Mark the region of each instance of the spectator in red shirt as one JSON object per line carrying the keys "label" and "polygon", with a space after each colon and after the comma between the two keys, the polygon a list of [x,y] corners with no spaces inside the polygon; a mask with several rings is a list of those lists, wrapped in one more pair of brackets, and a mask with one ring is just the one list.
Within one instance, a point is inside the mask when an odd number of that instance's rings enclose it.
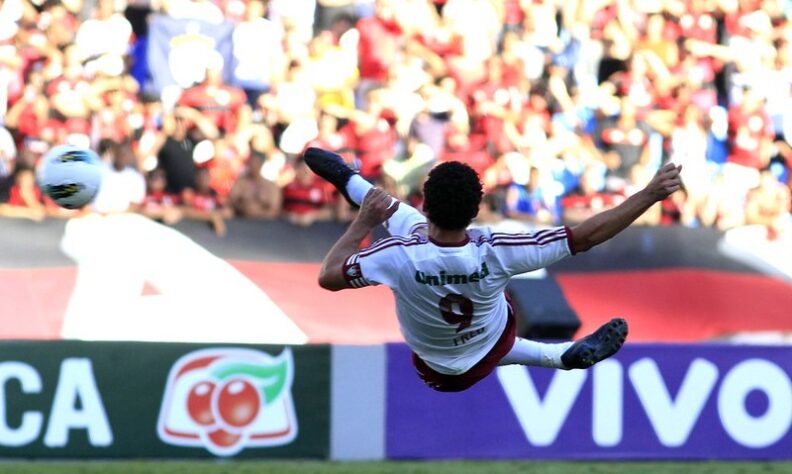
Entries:
{"label": "spectator in red shirt", "polygon": [[392,113],[384,108],[383,104],[382,89],[374,89],[369,91],[366,109],[362,111],[354,111],[351,120],[355,136],[355,147],[360,164],[360,173],[365,179],[376,180],[381,176],[383,163],[395,156],[396,133],[392,121]]}
{"label": "spectator in red shirt", "polygon": [[446,142],[445,147],[439,158],[439,162],[454,161],[460,161],[470,166],[481,176],[495,162],[487,148],[486,136],[482,135],[469,135],[454,127]]}
{"label": "spectator in red shirt", "polygon": [[185,189],[182,195],[182,210],[185,217],[193,219],[206,221],[211,224],[216,234],[221,237],[225,236],[226,232],[225,218],[230,217],[230,213],[221,201],[216,192],[210,187],[210,176],[208,168],[202,167],[197,170],[195,174],[195,183],[192,189]]}
{"label": "spectator in red shirt", "polygon": [[769,162],[771,152],[770,148],[774,137],[772,123],[764,108],[764,99],[759,92],[749,88],[744,88],[741,103],[733,106],[729,109],[729,138],[730,154],[728,158],[728,162],[758,170],[766,167]]}
{"label": "spectator in red shirt", "polygon": [[41,192],[36,184],[34,168],[35,158],[31,153],[23,149],[15,160],[12,172],[0,181],[0,216],[8,217],[25,218],[37,221],[43,220],[46,214]]}
{"label": "spectator in red shirt", "polygon": [[222,77],[223,61],[219,54],[210,60],[206,70],[206,77],[204,82],[184,91],[179,101],[182,105],[197,109],[212,120],[217,128],[226,133],[234,133],[237,129],[246,127],[251,122],[251,110],[247,102],[247,97],[242,89],[224,83]]}
{"label": "spectator in red shirt", "polygon": [[167,182],[164,170],[157,168],[148,173],[146,181],[147,188],[145,197],[139,211],[142,214],[148,217],[162,222],[168,225],[173,225],[182,219],[183,213],[179,207],[180,197],[166,192],[166,186]]}
{"label": "spectator in red shirt", "polygon": [[[41,92],[40,84],[32,81],[25,86],[25,90],[23,96],[11,106],[5,118],[5,125],[16,132],[20,136],[28,138],[38,138],[49,119],[50,109],[50,105],[47,99]],[[36,77],[42,77],[38,74]]]}
{"label": "spectator in red shirt", "polygon": [[365,107],[368,91],[376,87],[382,86],[388,78],[390,65],[395,62],[399,51],[401,39],[401,28],[395,18],[393,0],[377,0],[375,6],[375,16],[360,19],[355,26],[359,33],[358,52],[358,64],[360,80],[356,97],[356,103],[359,108]]}
{"label": "spectator in red shirt", "polygon": [[293,224],[304,227],[312,225],[314,222],[328,220],[332,217],[332,212],[330,195],[328,184],[312,172],[301,158],[295,165],[295,173],[294,178],[283,190],[283,209],[285,217]]}

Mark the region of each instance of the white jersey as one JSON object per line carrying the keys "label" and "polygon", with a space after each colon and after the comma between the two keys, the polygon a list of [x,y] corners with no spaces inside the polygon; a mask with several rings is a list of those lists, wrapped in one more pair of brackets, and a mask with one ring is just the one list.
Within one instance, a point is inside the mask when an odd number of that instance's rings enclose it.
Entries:
{"label": "white jersey", "polygon": [[414,234],[408,237],[391,237],[383,239],[349,257],[342,269],[349,284],[354,287],[383,284],[391,288],[395,296],[397,314],[403,336],[411,349],[433,369],[441,373],[455,375],[466,372],[491,350],[505,329],[508,307],[503,291],[511,276],[545,267],[573,253],[571,245],[571,234],[568,227],[559,227],[531,233],[494,233],[488,228],[468,229],[466,241],[451,245],[438,243],[424,235]]}

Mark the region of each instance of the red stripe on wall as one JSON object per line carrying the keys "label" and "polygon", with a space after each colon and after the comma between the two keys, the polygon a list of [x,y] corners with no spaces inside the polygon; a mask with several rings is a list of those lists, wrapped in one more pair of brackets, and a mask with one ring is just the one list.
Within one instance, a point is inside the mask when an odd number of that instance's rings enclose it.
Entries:
{"label": "red stripe on wall", "polygon": [[[751,331],[777,331],[792,332],[792,288],[789,284],[761,275],[689,269],[598,273],[555,273],[568,301],[583,322],[578,335],[586,334],[613,316],[623,316],[630,322],[630,341],[693,341],[717,338],[729,333]],[[402,340],[395,315],[395,306],[390,290],[382,286],[333,293],[322,289],[316,283],[319,263],[273,263],[233,261],[231,263],[265,292],[308,336],[311,343],[368,344]],[[76,276],[76,267],[59,268],[0,269],[0,339],[59,339],[64,315]],[[157,292],[152,289],[143,293]]]}
{"label": "red stripe on wall", "polygon": [[230,261],[233,265],[264,290],[267,294],[306,334],[312,343],[373,344],[389,341],[402,341],[395,313],[395,304],[391,291],[386,287],[380,286],[332,292],[319,288],[317,281],[320,263],[269,263],[238,261]]}
{"label": "red stripe on wall", "polygon": [[0,269],[0,339],[60,339],[63,320],[68,301],[76,280],[76,267],[54,268]]}
{"label": "red stripe on wall", "polygon": [[792,306],[792,287],[787,283],[761,275],[690,269],[575,274],[559,273],[555,275],[568,301],[583,322],[577,336],[588,334],[613,316],[624,316],[630,324],[630,341],[696,341],[716,338],[732,333],[750,331],[777,331],[792,332],[792,318],[789,313]]}

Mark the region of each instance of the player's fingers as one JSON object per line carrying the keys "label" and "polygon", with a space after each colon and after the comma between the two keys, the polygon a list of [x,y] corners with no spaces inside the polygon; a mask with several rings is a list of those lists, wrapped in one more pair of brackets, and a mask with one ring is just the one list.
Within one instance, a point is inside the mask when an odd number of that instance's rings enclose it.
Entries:
{"label": "player's fingers", "polygon": [[675,165],[673,163],[669,162],[664,165],[659,169],[658,170],[656,174],[661,176],[666,174],[670,172],[671,170],[675,169]]}
{"label": "player's fingers", "polygon": [[377,198],[376,197],[378,193],[379,188],[375,187],[371,187],[368,191],[364,197],[364,202],[369,201],[370,201]]}
{"label": "player's fingers", "polygon": [[[375,201],[371,204],[377,208],[377,210],[385,213],[389,212],[392,207],[394,213],[396,208],[393,206],[394,202],[398,202],[397,200],[384,191],[382,191],[375,196]],[[388,218],[392,213],[388,214]]]}
{"label": "player's fingers", "polygon": [[392,198],[389,194],[384,191],[381,191],[377,198],[378,200],[378,204],[384,208],[386,208],[391,204]]}
{"label": "player's fingers", "polygon": [[669,195],[681,189],[681,186],[679,185],[672,185],[674,186],[669,186],[665,188],[666,191]]}
{"label": "player's fingers", "polygon": [[370,200],[371,204],[378,204],[384,201],[384,196],[388,196],[381,188],[376,187],[372,187],[368,192],[364,200]]}
{"label": "player's fingers", "polygon": [[681,168],[675,167],[677,166],[673,166],[667,169],[664,168],[660,174],[664,179],[670,178],[673,177],[678,176],[680,173]]}
{"label": "player's fingers", "polygon": [[386,209],[386,218],[389,218],[397,211],[400,204],[400,201],[396,200],[394,201],[393,201],[389,208]]}

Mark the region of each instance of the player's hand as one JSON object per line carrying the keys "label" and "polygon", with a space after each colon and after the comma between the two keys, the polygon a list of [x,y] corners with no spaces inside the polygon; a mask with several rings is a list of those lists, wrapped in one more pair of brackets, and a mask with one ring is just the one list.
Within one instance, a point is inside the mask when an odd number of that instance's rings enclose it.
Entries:
{"label": "player's hand", "polygon": [[361,222],[373,227],[384,222],[394,214],[398,208],[399,204],[398,200],[394,201],[390,195],[380,188],[374,187],[366,194],[357,218]]}
{"label": "player's hand", "polygon": [[645,190],[654,201],[662,201],[682,187],[682,182],[680,173],[683,165],[676,165],[673,163],[668,163],[660,168],[649,184],[646,186]]}

